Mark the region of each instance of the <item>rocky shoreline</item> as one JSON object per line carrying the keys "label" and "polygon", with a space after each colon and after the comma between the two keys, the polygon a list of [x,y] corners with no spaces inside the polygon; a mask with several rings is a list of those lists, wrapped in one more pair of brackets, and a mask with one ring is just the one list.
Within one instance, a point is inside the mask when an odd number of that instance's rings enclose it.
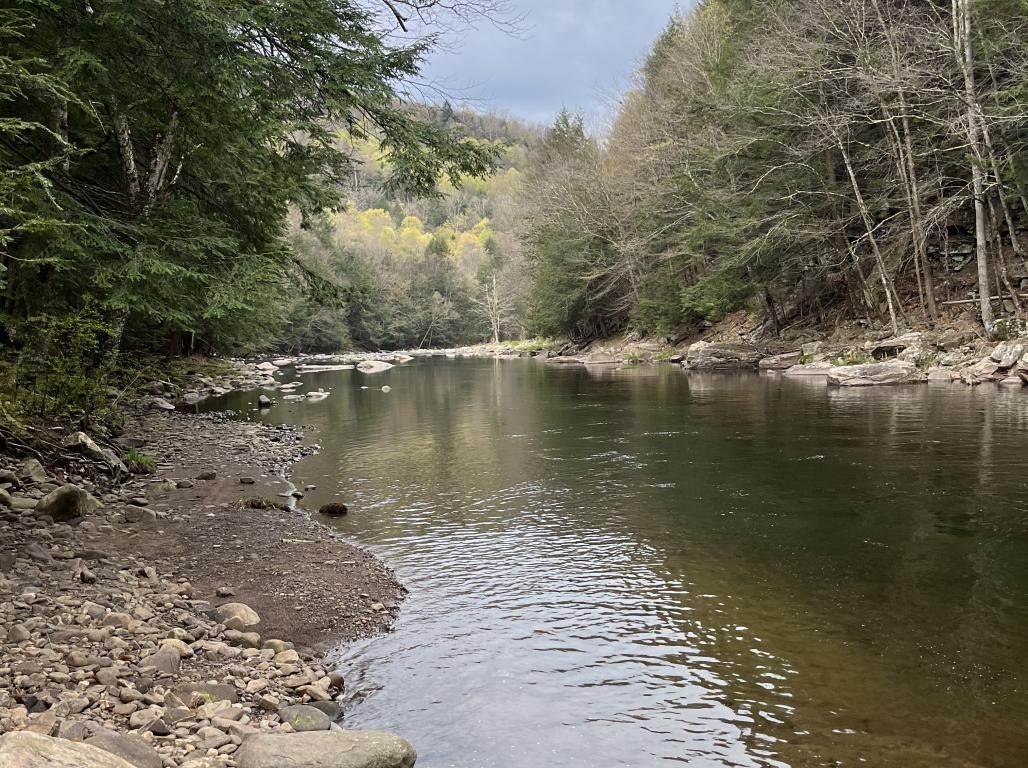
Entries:
{"label": "rocky shoreline", "polygon": [[151,475],[130,476],[117,451],[98,445],[82,433],[66,435],[46,466],[35,458],[0,460],[0,734],[0,764],[7,768],[263,768],[286,765],[302,768],[408,768],[417,757],[411,744],[390,733],[347,731],[340,726],[344,674],[325,660],[324,652],[335,644],[387,630],[404,592],[386,568],[290,504],[295,492],[285,476],[289,464],[309,450],[298,430],[243,424],[219,418],[149,412],[132,421],[115,448],[142,450],[156,462]]}
{"label": "rocky shoreline", "polygon": [[951,330],[944,332],[911,332],[897,336],[882,334],[863,340],[834,341],[830,339],[790,344],[777,340],[763,345],[744,340],[701,340],[679,347],[646,340],[622,340],[591,344],[584,349],[562,354],[548,349],[526,350],[510,345],[490,345],[434,352],[449,357],[538,357],[553,365],[584,366],[624,366],[658,362],[679,365],[688,370],[703,372],[758,371],[763,374],[822,379],[830,386],[853,387],[884,385],[961,382],[970,386],[992,383],[1009,388],[1028,386],[1028,337],[999,342],[984,340],[972,331]]}

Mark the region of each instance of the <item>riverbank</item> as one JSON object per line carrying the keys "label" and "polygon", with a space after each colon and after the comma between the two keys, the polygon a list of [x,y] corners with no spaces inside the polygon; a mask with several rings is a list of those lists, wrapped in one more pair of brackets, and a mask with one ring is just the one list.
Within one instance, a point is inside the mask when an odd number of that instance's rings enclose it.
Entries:
{"label": "riverbank", "polygon": [[309,450],[298,430],[241,424],[217,417],[151,412],[130,420],[116,446],[153,459],[153,474],[125,478],[118,457],[81,435],[65,436],[64,447],[47,461],[3,459],[0,475],[0,719],[0,763],[9,768],[36,766],[41,759],[79,768],[260,768],[284,755],[301,766],[328,752],[341,755],[333,767],[413,765],[411,745],[390,734],[343,731],[338,725],[344,674],[324,662],[324,652],[333,645],[387,630],[404,592],[390,572],[369,554],[350,545],[290,503],[293,490],[285,475],[290,464]]}
{"label": "riverbank", "polygon": [[823,379],[828,385],[844,387],[930,383],[961,383],[972,386],[987,383],[1013,388],[1028,386],[1028,337],[997,341],[985,339],[972,327],[955,327],[932,331],[912,331],[896,336],[884,331],[862,330],[821,335],[814,333],[760,340],[739,331],[739,325],[727,323],[703,336],[675,345],[659,340],[624,337],[596,341],[578,348],[554,351],[553,345],[528,348],[521,344],[492,344],[435,352],[452,357],[540,357],[553,365],[628,366],[644,363],[668,363],[699,371],[757,371],[767,374]]}

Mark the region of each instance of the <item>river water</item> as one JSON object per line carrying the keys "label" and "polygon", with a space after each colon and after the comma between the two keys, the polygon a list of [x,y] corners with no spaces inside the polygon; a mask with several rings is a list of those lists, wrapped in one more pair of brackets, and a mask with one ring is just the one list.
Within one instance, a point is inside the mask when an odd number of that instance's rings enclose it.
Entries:
{"label": "river water", "polygon": [[[303,376],[307,388],[332,391],[324,401],[278,405],[257,419],[315,426],[322,451],[295,466],[294,482],[318,484],[305,507],[344,499],[352,514],[330,524],[384,558],[410,590],[393,632],[339,652],[348,673],[347,726],[396,730],[416,744],[423,768],[613,768],[617,766],[870,766],[936,768],[1028,765],[1028,395],[959,385],[842,390],[778,377],[689,374],[673,366],[560,368],[529,360],[437,360],[418,360],[376,376],[341,371]],[[221,400],[217,407],[248,407],[252,393]]]}

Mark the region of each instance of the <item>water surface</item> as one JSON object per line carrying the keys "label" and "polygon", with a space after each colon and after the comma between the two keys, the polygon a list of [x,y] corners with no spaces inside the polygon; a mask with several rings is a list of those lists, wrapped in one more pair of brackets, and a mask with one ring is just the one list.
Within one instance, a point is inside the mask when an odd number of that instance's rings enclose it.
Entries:
{"label": "water surface", "polygon": [[[332,390],[323,402],[276,406],[263,419],[317,426],[322,452],[297,464],[294,481],[319,485],[305,505],[345,499],[353,512],[336,527],[386,560],[410,590],[393,634],[361,643],[340,654],[349,671],[347,725],[397,730],[415,742],[424,768],[613,768],[619,766],[1022,766],[1028,758],[1028,477],[1025,464],[1028,397],[1021,392],[929,386],[847,391],[778,377],[690,375],[671,366],[627,370],[558,368],[527,360],[420,360],[377,376],[340,372],[303,376],[304,384]],[[240,406],[253,396],[236,395],[218,405]]]}

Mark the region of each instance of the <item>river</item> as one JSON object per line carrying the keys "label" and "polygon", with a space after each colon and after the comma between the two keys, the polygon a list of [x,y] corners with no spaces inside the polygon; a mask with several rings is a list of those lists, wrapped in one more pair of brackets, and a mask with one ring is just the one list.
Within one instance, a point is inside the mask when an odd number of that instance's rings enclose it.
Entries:
{"label": "river", "polygon": [[249,408],[253,394],[234,394],[216,405],[246,410],[248,418],[315,426],[322,451],[295,466],[294,482],[319,486],[302,502],[309,508],[344,499],[352,513],[330,524],[383,558],[411,591],[392,633],[339,651],[348,675],[347,726],[396,730],[416,743],[423,768],[611,768],[623,766],[866,766],[907,768],[1025,765],[1028,747],[1028,396],[1020,392],[955,385],[846,390],[781,377],[689,374],[674,366],[558,367],[531,360],[420,359],[377,376],[337,371],[304,376],[305,389],[331,390],[325,401],[277,405],[261,417]]}

